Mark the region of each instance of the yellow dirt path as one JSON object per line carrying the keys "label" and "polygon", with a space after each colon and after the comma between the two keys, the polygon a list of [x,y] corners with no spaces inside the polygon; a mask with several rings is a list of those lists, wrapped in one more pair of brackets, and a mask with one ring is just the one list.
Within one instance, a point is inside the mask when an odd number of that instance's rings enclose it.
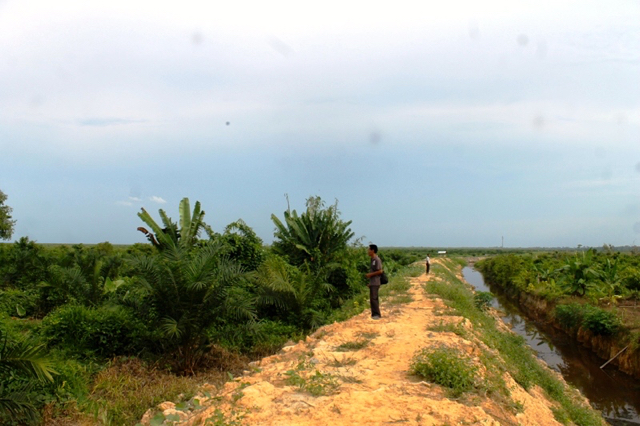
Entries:
{"label": "yellow dirt path", "polygon": [[[509,409],[482,395],[450,400],[443,388],[410,374],[411,361],[416,352],[424,348],[442,345],[458,349],[462,355],[480,364],[477,357],[481,352],[479,344],[449,332],[430,331],[429,326],[451,323],[471,327],[470,323],[461,317],[438,315],[447,308],[440,299],[428,297],[422,288],[427,280],[438,279],[432,274],[411,278],[410,303],[399,303],[381,299],[382,320],[371,320],[369,310],[346,321],[322,327],[303,342],[283,348],[281,352],[253,364],[253,371],[226,384],[217,394],[217,398],[202,395],[201,402],[205,408],[189,413],[174,410],[171,403],[164,403],[165,414],[180,415],[181,421],[175,424],[202,425],[209,419],[209,424],[229,424],[282,426],[299,425],[385,425],[392,424],[415,425],[558,425],[550,409],[551,405],[538,390],[526,392],[508,376],[504,378],[511,391],[511,399],[524,407],[521,411]],[[295,385],[295,379],[305,383],[302,387]],[[148,423],[148,416],[142,423]]]}

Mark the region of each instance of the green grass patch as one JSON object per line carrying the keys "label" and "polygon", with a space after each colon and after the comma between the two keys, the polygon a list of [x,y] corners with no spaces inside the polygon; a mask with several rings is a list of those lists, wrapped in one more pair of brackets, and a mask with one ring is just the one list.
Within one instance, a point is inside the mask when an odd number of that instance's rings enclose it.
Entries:
{"label": "green grass patch", "polygon": [[427,327],[427,331],[444,332],[450,332],[462,337],[466,337],[468,333],[462,325],[458,323],[446,322],[440,321],[438,324]]}
{"label": "green grass patch", "polygon": [[445,387],[449,390],[451,396],[456,397],[466,392],[473,390],[476,386],[476,377],[477,369],[465,355],[460,358],[460,351],[451,348],[443,347],[432,349],[424,349],[414,356],[411,365],[411,372],[425,378],[430,381]]}
{"label": "green grass patch", "polygon": [[289,370],[285,373],[287,385],[298,387],[301,391],[305,391],[314,396],[330,395],[336,393],[340,387],[336,376],[329,373],[325,373],[316,369],[313,374],[306,371],[314,365],[302,359],[298,364],[295,369]]}

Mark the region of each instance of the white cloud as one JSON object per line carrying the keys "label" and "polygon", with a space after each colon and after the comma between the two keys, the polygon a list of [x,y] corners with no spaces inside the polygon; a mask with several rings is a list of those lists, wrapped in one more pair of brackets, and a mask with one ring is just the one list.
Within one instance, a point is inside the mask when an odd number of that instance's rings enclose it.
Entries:
{"label": "white cloud", "polygon": [[127,201],[117,201],[116,203],[117,205],[128,206],[132,206],[133,204],[131,202]]}
{"label": "white cloud", "polygon": [[138,198],[139,197],[134,197],[130,196],[129,199],[130,201],[135,202],[142,202],[142,199]]}
{"label": "white cloud", "polygon": [[149,198],[152,201],[159,204],[165,204],[166,202],[167,201],[162,198],[157,196],[153,196]]}

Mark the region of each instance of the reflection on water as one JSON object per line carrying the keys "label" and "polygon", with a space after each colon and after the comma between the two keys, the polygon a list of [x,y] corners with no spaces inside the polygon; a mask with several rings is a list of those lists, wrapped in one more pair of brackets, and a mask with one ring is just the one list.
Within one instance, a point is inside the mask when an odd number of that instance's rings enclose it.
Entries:
{"label": "reflection on water", "polygon": [[633,378],[611,366],[600,370],[600,366],[606,362],[571,339],[568,335],[547,325],[523,318],[519,314],[518,307],[503,296],[498,288],[490,289],[484,282],[482,275],[478,271],[466,266],[462,272],[466,281],[479,291],[491,291],[495,297],[492,303],[493,307],[503,312],[503,320],[510,325],[517,334],[521,335],[543,360],[553,369],[561,373],[565,380],[580,390],[591,402],[596,409],[601,411],[609,423],[616,425],[640,425],[640,381]]}

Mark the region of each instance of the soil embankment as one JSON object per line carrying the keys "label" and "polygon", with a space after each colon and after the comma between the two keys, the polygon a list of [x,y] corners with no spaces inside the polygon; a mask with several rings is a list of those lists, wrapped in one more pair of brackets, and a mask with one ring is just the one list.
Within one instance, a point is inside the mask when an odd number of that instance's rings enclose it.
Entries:
{"label": "soil embankment", "polygon": [[[471,324],[462,317],[442,315],[446,307],[440,299],[429,297],[422,288],[426,281],[438,277],[423,275],[411,279],[410,298],[382,300],[382,320],[372,320],[368,310],[344,322],[324,326],[304,341],[286,347],[279,353],[252,364],[252,369],[219,389],[205,389],[198,397],[200,405],[194,410],[176,410],[172,403],[160,404],[160,410],[177,424],[190,425],[214,424],[255,425],[321,425],[372,424],[443,425],[447,424],[510,425],[559,425],[552,413],[553,403],[546,399],[542,391],[535,387],[526,392],[505,373],[504,379],[511,392],[511,407],[480,393],[454,399],[448,397],[445,389],[410,373],[411,358],[421,349],[443,345],[455,349],[463,356],[477,361],[481,351],[478,342],[469,340],[451,332],[429,330],[433,326],[449,322],[470,328]],[[149,412],[141,423],[148,424],[154,413]]]}

